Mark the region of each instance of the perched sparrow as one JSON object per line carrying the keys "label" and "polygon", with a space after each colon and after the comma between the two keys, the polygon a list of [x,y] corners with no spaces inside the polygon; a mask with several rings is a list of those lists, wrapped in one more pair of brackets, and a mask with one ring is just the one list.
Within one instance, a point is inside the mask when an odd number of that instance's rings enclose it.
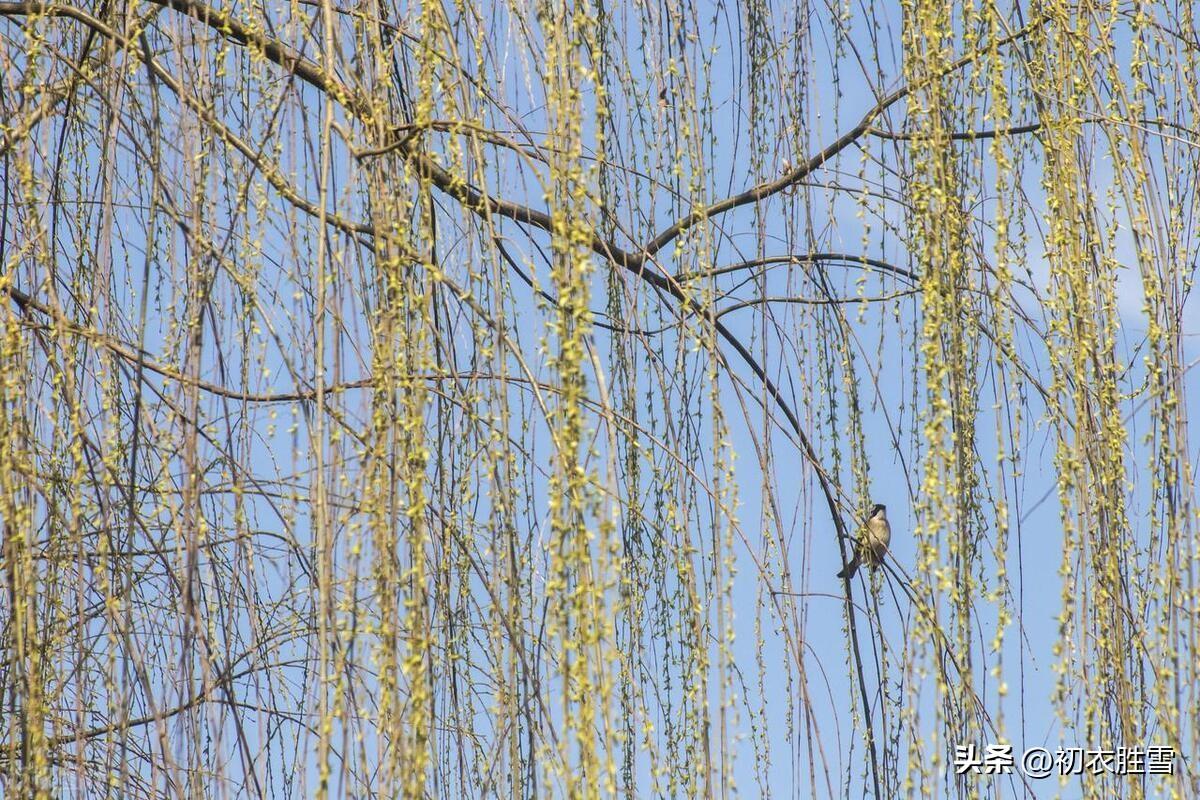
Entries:
{"label": "perched sparrow", "polygon": [[891,530],[886,515],[886,507],[881,504],[876,504],[866,522],[864,535],[858,544],[851,562],[838,574],[838,578],[853,578],[860,564],[864,561],[873,568],[881,564],[890,542]]}

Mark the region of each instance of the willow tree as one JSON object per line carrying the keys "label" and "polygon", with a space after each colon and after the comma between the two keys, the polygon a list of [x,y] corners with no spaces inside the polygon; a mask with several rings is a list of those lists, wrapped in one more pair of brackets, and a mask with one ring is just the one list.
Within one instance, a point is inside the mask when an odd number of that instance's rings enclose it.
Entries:
{"label": "willow tree", "polygon": [[[946,3],[738,4],[337,0],[100,0],[96,2],[0,2],[0,520],[0,793],[14,797],[1048,796],[1060,783],[1019,769],[1026,748],[1170,748],[1172,771],[1107,764],[1062,777],[1066,792],[1094,797],[1197,797],[1198,529],[1186,399],[1198,204],[1198,29],[1191,4]],[[873,502],[887,502],[894,536],[884,568],[836,581]],[[963,751],[1014,745],[1017,769],[963,770]]]}

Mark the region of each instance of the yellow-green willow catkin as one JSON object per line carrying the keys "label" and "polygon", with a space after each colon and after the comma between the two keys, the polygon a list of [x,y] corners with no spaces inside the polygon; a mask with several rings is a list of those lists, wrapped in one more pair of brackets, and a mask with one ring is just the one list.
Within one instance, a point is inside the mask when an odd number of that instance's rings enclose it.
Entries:
{"label": "yellow-green willow catkin", "polygon": [[[400,314],[395,357],[399,366],[396,442],[394,466],[400,476],[398,498],[401,521],[405,530],[409,566],[400,579],[403,637],[401,669],[408,689],[402,712],[399,772],[403,796],[411,800],[426,795],[434,709],[431,639],[429,615],[427,550],[430,538],[426,519],[428,503],[425,472],[429,457],[425,425],[426,388],[423,376],[430,368],[430,297],[432,277],[397,263],[392,298]],[[439,92],[444,83],[440,73],[440,42],[449,36],[443,9],[439,3],[421,3],[421,44],[418,50],[418,88],[414,122],[419,130],[435,117]],[[430,179],[421,173],[413,206],[418,219],[414,232],[420,252],[436,252]],[[429,268],[431,272],[441,269],[436,263]]]}
{"label": "yellow-green willow catkin", "polygon": [[[690,797],[730,797],[734,792],[732,730],[736,728],[737,710],[734,689],[734,623],[733,590],[737,558],[733,547],[737,498],[733,448],[720,394],[720,378],[724,367],[714,315],[701,314],[697,325],[688,327],[680,344],[694,344],[705,354],[703,381],[706,392],[704,403],[712,424],[707,448],[713,467],[713,479],[707,504],[712,518],[703,519],[698,503],[690,511],[703,521],[687,533],[678,562],[689,602],[682,620],[685,640],[684,715],[690,768],[683,778],[684,793]],[[671,60],[676,90],[673,100],[679,121],[676,166],[694,208],[708,204],[708,172],[705,168],[705,147],[711,139],[698,108],[696,65],[688,57]],[[676,240],[673,254],[677,263],[690,263],[694,274],[709,275],[713,267],[714,242],[707,226],[697,226]],[[713,308],[717,297],[715,280],[710,276],[684,286],[685,302],[706,309]],[[669,6],[681,27],[689,24],[679,5]]]}
{"label": "yellow-green willow catkin", "polygon": [[[50,759],[46,737],[47,725],[53,717],[45,681],[45,653],[38,616],[41,603],[42,582],[36,555],[38,528],[34,513],[37,469],[32,419],[36,419],[36,400],[27,394],[32,341],[23,336],[17,313],[7,301],[0,313],[0,526],[0,562],[6,567],[0,574],[0,590],[5,591],[10,618],[5,640],[11,644],[2,657],[14,675],[14,685],[20,687],[18,713],[5,714],[5,759],[6,781],[20,797],[50,800]],[[36,210],[44,191],[35,174],[32,152],[20,147],[14,156],[19,201],[30,213],[32,257],[36,272],[41,272],[48,258],[44,244],[48,235]],[[25,79],[36,81],[44,45],[40,18],[31,18],[25,30],[25,48],[30,73]],[[4,264],[0,270],[0,290],[12,288],[12,265]]]}
{"label": "yellow-green willow catkin", "polygon": [[[1016,199],[1007,129],[1012,120],[1007,87],[1008,63],[999,43],[1010,31],[995,1],[963,3],[962,51],[978,55],[972,58],[963,90],[968,101],[959,126],[968,133],[990,131],[986,145],[968,136],[963,142],[965,168],[964,209],[994,210],[994,218],[983,222],[994,238],[991,243],[971,241],[975,235],[965,232],[962,241],[978,253],[974,281],[958,289],[966,297],[978,291],[979,304],[966,303],[961,311],[968,338],[988,342],[989,348],[977,347],[969,362],[972,373],[986,366],[981,351],[990,350],[991,364],[988,373],[995,402],[990,406],[997,454],[992,465],[974,457],[975,417],[982,409],[974,402],[960,402],[955,428],[960,448],[959,468],[965,475],[962,490],[960,525],[974,528],[958,552],[962,587],[957,602],[959,653],[956,666],[962,680],[973,679],[977,684],[961,696],[962,714],[967,723],[959,741],[1013,745],[1005,727],[1004,706],[1007,689],[1003,672],[1004,637],[1012,615],[1008,603],[1011,592],[1007,575],[1009,442],[1014,440],[1014,421],[1003,412],[1018,404],[1018,396],[1010,385],[1013,355],[1012,277],[1009,233],[1010,213]],[[981,793],[1003,793],[1008,776],[983,776]],[[970,649],[970,639],[988,626],[994,627],[990,641],[980,641],[976,652]],[[963,382],[971,396],[975,394],[974,380]],[[982,603],[995,603],[994,616]],[[982,548],[991,531],[991,547]],[[990,571],[986,555],[991,555],[994,566]],[[993,195],[993,206],[984,204]]]}
{"label": "yellow-green willow catkin", "polygon": [[[723,363],[720,357],[720,344],[713,315],[705,314],[701,336],[707,353],[706,378],[708,385],[708,403],[712,427],[709,447],[713,464],[711,537],[708,545],[711,574],[704,581],[708,588],[707,596],[696,600],[708,604],[702,625],[705,631],[715,628],[716,652],[716,754],[711,753],[714,745],[707,732],[715,728],[709,710],[709,678],[708,635],[699,635],[693,646],[706,657],[695,661],[694,685],[696,692],[695,702],[703,707],[703,713],[697,715],[697,724],[704,726],[705,764],[710,764],[700,784],[703,797],[729,797],[736,791],[733,782],[733,746],[730,729],[736,729],[737,713],[733,683],[734,608],[733,591],[736,566],[733,531],[736,527],[737,484],[734,469],[735,454],[730,441],[730,432],[721,401],[720,382]],[[705,228],[699,234],[695,258],[699,271],[712,271],[711,242]],[[705,280],[700,292],[700,307],[713,308],[716,295],[712,278]],[[690,195],[704,203],[703,169],[696,169],[691,177]],[[697,135],[689,142],[695,162],[702,163],[702,145]]]}
{"label": "yellow-green willow catkin", "polygon": [[[386,155],[369,165],[367,179],[377,235],[374,252],[374,303],[377,307],[372,333],[371,423],[364,454],[364,508],[370,533],[374,597],[374,624],[367,627],[376,640],[371,659],[379,673],[376,719],[380,768],[379,791],[386,796],[407,796],[409,782],[425,779],[424,765],[417,776],[409,772],[415,765],[408,716],[408,622],[412,609],[407,603],[413,582],[403,566],[406,555],[401,532],[409,529],[408,502],[404,485],[411,475],[406,461],[413,436],[406,417],[408,396],[418,384],[409,372],[417,354],[411,350],[410,333],[420,338],[424,322],[414,310],[412,273],[417,267],[406,258],[406,246],[415,236],[409,221],[420,201],[412,196],[412,178],[405,161]],[[375,118],[367,131],[376,147],[386,146],[393,134],[386,118],[388,102],[385,86],[392,78],[389,61],[382,58],[376,64],[378,75],[371,99]],[[423,94],[427,99],[431,80],[427,49],[420,65]],[[415,665],[419,671],[425,664],[420,658]],[[410,564],[420,556],[408,553]]]}
{"label": "yellow-green willow catkin", "polygon": [[[526,797],[532,789],[526,783],[538,754],[525,744],[534,740],[531,734],[539,725],[531,711],[526,669],[533,657],[526,647],[528,618],[533,612],[523,602],[528,593],[530,560],[518,526],[521,503],[529,500],[521,496],[518,457],[508,438],[521,411],[512,407],[512,364],[503,331],[518,326],[519,310],[512,302],[509,267],[494,248],[484,247],[488,270],[479,276],[480,295],[496,321],[495,329],[481,322],[474,335],[479,344],[481,360],[492,368],[495,379],[488,381],[482,400],[486,405],[490,429],[485,444],[487,457],[486,474],[489,511],[488,528],[493,564],[492,600],[486,625],[494,664],[493,679],[496,683],[495,729],[503,732],[503,742],[497,749],[499,760],[496,770],[503,777],[496,794],[515,800]],[[475,152],[480,186],[487,190],[487,175],[481,167],[488,163],[481,152]],[[478,235],[482,239],[494,235],[492,220],[484,220]]]}
{"label": "yellow-green willow catkin", "polygon": [[[1047,194],[1050,329],[1049,358],[1053,379],[1048,406],[1057,436],[1055,461],[1064,530],[1063,597],[1060,630],[1057,701],[1060,717],[1069,726],[1076,724],[1068,712],[1078,691],[1083,708],[1082,740],[1110,747],[1137,742],[1143,728],[1139,719],[1144,700],[1133,643],[1135,639],[1126,583],[1135,551],[1126,512],[1124,454],[1127,439],[1121,415],[1117,382],[1122,367],[1116,355],[1116,262],[1095,215],[1089,165],[1083,158],[1082,111],[1095,105],[1088,72],[1077,66],[1103,53],[1092,46],[1088,20],[1080,20],[1066,4],[1047,4],[1049,23],[1041,43],[1047,55],[1047,69],[1038,73],[1043,135],[1046,159],[1043,187]],[[1085,780],[1087,797],[1141,796],[1140,784],[1128,783],[1123,793],[1116,778]],[[1095,15],[1099,40],[1108,41],[1116,16]]]}
{"label": "yellow-green willow catkin", "polygon": [[[80,542],[83,510],[82,487],[86,486],[89,466],[85,450],[87,446],[79,379],[86,375],[87,343],[85,338],[58,325],[52,328],[52,347],[47,357],[48,366],[57,373],[53,382],[59,396],[52,401],[51,422],[53,437],[67,451],[62,455],[65,465],[46,465],[54,472],[70,470],[68,478],[58,483],[68,494],[64,510],[57,501],[46,498],[46,515],[51,522],[42,561],[46,566],[46,576],[37,575],[42,590],[34,609],[43,620],[39,622],[39,659],[45,674],[26,675],[26,680],[39,687],[37,693],[47,709],[62,708],[64,699],[57,695],[65,689],[68,665],[55,665],[51,654],[61,651],[51,638],[57,626],[47,624],[55,608],[61,604],[60,593],[67,584],[58,574],[59,560],[58,555],[66,540]],[[121,448],[113,447],[106,451],[103,465],[114,476],[118,474],[112,462],[121,454]],[[41,756],[48,766],[52,758],[48,752]],[[31,495],[26,501],[32,508],[36,503]],[[110,402],[116,390],[105,394]],[[116,409],[103,409],[116,417]],[[0,508],[0,520],[8,517]],[[104,381],[112,387],[116,381]],[[58,726],[51,722],[50,731]]]}
{"label": "yellow-green willow catkin", "polygon": [[[1191,47],[1179,54],[1177,41],[1164,35],[1151,14],[1140,6],[1129,19],[1131,51],[1127,66],[1107,35],[1098,37],[1111,93],[1094,99],[1108,122],[1103,128],[1114,170],[1114,189],[1129,220],[1142,287],[1148,352],[1143,361],[1150,412],[1150,432],[1143,442],[1149,446],[1149,537],[1143,550],[1133,540],[1119,579],[1134,619],[1157,619],[1154,626],[1131,626],[1132,652],[1125,653],[1131,686],[1124,696],[1134,698],[1141,715],[1122,714],[1120,735],[1126,740],[1154,731],[1154,743],[1172,748],[1181,757],[1188,749],[1180,713],[1196,705],[1179,703],[1180,688],[1195,684],[1179,673],[1196,668],[1192,658],[1181,664],[1178,609],[1190,607],[1173,599],[1194,592],[1187,563],[1196,551],[1187,533],[1193,527],[1186,511],[1193,484],[1187,457],[1186,422],[1181,413],[1184,388],[1181,320],[1186,319],[1181,300],[1186,296],[1185,273],[1178,267],[1190,257],[1182,237],[1198,205],[1195,196],[1185,203],[1189,177],[1198,168],[1194,148],[1172,137],[1152,136],[1148,129],[1177,105],[1196,108],[1195,73],[1178,71],[1177,63],[1196,59]],[[1154,793],[1179,797],[1186,785],[1182,780],[1159,776]],[[1152,693],[1147,691],[1140,671],[1144,657],[1155,665]],[[1141,796],[1141,783],[1134,777],[1124,784],[1130,797]],[[1110,29],[1126,17],[1112,6],[1105,21]],[[1183,15],[1190,17],[1195,11],[1189,6]]]}
{"label": "yellow-green willow catkin", "polygon": [[[1178,566],[1182,585],[1180,604],[1164,612],[1169,621],[1157,625],[1160,636],[1164,627],[1172,640],[1172,648],[1163,648],[1170,662],[1177,665],[1174,678],[1177,703],[1169,713],[1173,716],[1186,710],[1200,707],[1200,659],[1183,657],[1200,643],[1200,614],[1188,614],[1182,610],[1200,607],[1200,588],[1197,571],[1200,564],[1200,504],[1184,499],[1167,523],[1177,531],[1175,552],[1179,554]],[[1190,457],[1184,372],[1173,362],[1176,407],[1170,415],[1174,445],[1172,455],[1178,466],[1179,498],[1196,498],[1197,479]],[[1185,110],[1186,118],[1196,119],[1200,114],[1200,56],[1195,48],[1183,47],[1183,56],[1177,60],[1184,65],[1180,104]],[[1188,176],[1200,170],[1200,156],[1193,151],[1184,160],[1184,169],[1180,171],[1180,181],[1185,187],[1191,182]],[[1191,202],[1179,206],[1180,221],[1195,219],[1200,210],[1200,194],[1192,190]],[[1193,727],[1189,742],[1183,742],[1192,764],[1200,760],[1200,733]],[[1182,30],[1196,30],[1196,10],[1192,4],[1183,4],[1181,18]],[[1186,274],[1180,278],[1180,292],[1185,297],[1196,288],[1194,276]],[[1194,241],[1181,235],[1180,250],[1187,250],[1189,244],[1194,248]],[[1171,594],[1163,592],[1161,596],[1169,600]],[[1174,719],[1167,724],[1179,725]]]}
{"label": "yellow-green willow catkin", "polygon": [[[38,623],[40,580],[35,552],[36,528],[32,511],[34,465],[27,449],[30,435],[25,388],[26,347],[11,306],[0,312],[0,365],[4,370],[0,382],[0,518],[4,526],[0,533],[7,574],[2,575],[11,613],[10,649],[4,659],[11,664],[21,691],[20,713],[6,714],[6,741],[14,744],[18,757],[5,757],[7,780],[21,796],[49,799],[49,762],[45,732],[50,715],[46,704],[43,656]],[[0,287],[9,288],[7,274],[0,279]]]}
{"label": "yellow-green willow catkin", "polygon": [[[711,689],[711,599],[705,591],[709,576],[713,522],[703,514],[710,501],[701,496],[690,475],[679,464],[670,463],[654,476],[654,485],[675,486],[662,505],[659,526],[669,547],[659,549],[650,580],[661,592],[653,638],[672,642],[670,665],[664,672],[662,719],[666,741],[656,774],[666,776],[666,793],[686,797],[711,796],[720,770],[719,758],[714,762]],[[668,98],[656,111],[657,130],[650,133],[654,154],[649,164],[666,176],[675,198],[687,198],[669,205],[672,218],[704,203],[705,180],[699,165],[703,153],[697,139],[695,83],[684,53],[659,41],[654,55],[660,62],[658,85]],[[695,414],[702,407],[708,362],[696,360],[695,353],[710,346],[714,333],[709,319],[698,320],[689,316],[668,355],[674,371],[687,377],[676,393],[663,395],[663,417],[673,416],[672,403]],[[704,233],[694,228],[673,240],[670,257],[674,263],[708,266],[696,250],[704,248]],[[705,446],[696,433],[689,430],[672,436],[671,445],[682,462],[702,459]],[[712,299],[707,281],[697,289],[685,283],[680,306],[690,313]],[[669,0],[660,12],[668,24],[684,31],[690,23],[685,5],[676,0]],[[651,17],[642,23],[652,33],[659,23]],[[705,368],[701,378],[695,372]]]}
{"label": "yellow-green willow catkin", "polygon": [[[312,331],[313,338],[315,414],[310,435],[310,458],[314,463],[311,490],[310,516],[316,555],[316,573],[315,598],[317,633],[317,684],[316,757],[317,785],[314,794],[317,800],[327,800],[333,775],[332,755],[340,684],[337,675],[334,622],[334,544],[330,521],[330,500],[325,466],[327,413],[326,372],[326,353],[329,325],[325,307],[327,292],[327,259],[326,238],[319,233],[312,281],[317,306]],[[318,206],[322,222],[328,206],[332,140],[332,122],[335,99],[327,94],[322,98],[318,189]],[[333,8],[328,0],[322,0],[319,10],[319,44],[322,69],[329,74],[335,73],[335,24]]]}
{"label": "yellow-green willow catkin", "polygon": [[[23,766],[29,771],[28,797],[53,789],[51,766],[67,757],[56,743],[63,721],[57,710],[75,705],[72,661],[65,657],[67,643],[79,644],[84,638],[85,603],[76,591],[89,577],[80,573],[81,563],[73,560],[81,546],[89,463],[104,468],[121,455],[119,448],[106,449],[99,460],[94,445],[89,453],[84,424],[91,415],[80,407],[84,400],[78,386],[95,366],[88,361],[89,335],[60,312],[56,287],[49,292],[54,309],[48,331],[22,334],[23,346],[36,345],[21,363],[3,363],[5,371],[21,378],[20,401],[2,401],[13,425],[27,437],[22,447],[27,464],[10,477],[20,484],[27,515],[14,514],[14,531],[19,531],[13,553],[0,553],[0,560],[18,568],[12,572],[13,594],[4,590],[6,570],[0,566],[0,593],[21,610],[12,617],[20,626],[32,622],[32,628],[13,627],[5,632],[17,634],[25,652],[15,671],[17,691],[29,688],[32,714],[26,735],[8,741],[44,749],[22,753]],[[44,187],[21,186],[24,199],[30,201],[23,214],[31,247],[23,260],[32,274],[55,275],[53,251],[38,216]],[[35,363],[36,350],[41,348],[49,378],[48,387],[36,380],[28,365]],[[102,415],[112,412],[113,382],[100,379]],[[91,292],[77,285],[68,288],[72,296],[89,296]],[[63,157],[70,161],[76,143],[64,143]],[[19,329],[22,320],[5,312],[6,323]],[[5,502],[0,510],[0,520],[8,520],[10,509]],[[23,161],[33,154],[21,147],[16,157]],[[75,616],[68,615],[68,599],[75,599]],[[96,361],[108,361],[112,355],[101,352]],[[3,271],[7,278],[15,265],[10,262]],[[8,533],[0,528],[0,547]],[[23,184],[27,170],[18,168]]]}
{"label": "yellow-green willow catkin", "polygon": [[[398,407],[399,377],[404,355],[397,340],[404,321],[404,311],[399,303],[403,269],[411,269],[384,240],[376,247],[377,299],[380,309],[373,331],[372,366],[372,420],[364,460],[365,479],[364,508],[369,520],[375,584],[375,635],[378,640],[372,659],[379,673],[377,731],[380,743],[380,792],[398,794],[398,785],[404,778],[403,768],[404,738],[402,680],[400,665],[403,646],[398,531],[401,525],[399,487],[392,467],[400,413]],[[408,204],[394,199],[398,187],[391,185],[391,177],[380,166],[373,177],[377,226],[384,226],[399,239]]]}
{"label": "yellow-green willow catkin", "polygon": [[1009,463],[1015,471],[1020,430],[1020,417],[1006,416],[1005,411],[1020,405],[1015,383],[1012,298],[1013,275],[1010,209],[1018,207],[1018,179],[1013,174],[1013,145],[1007,132],[1013,117],[1006,77],[1009,63],[998,44],[1009,32],[995,0],[986,0],[981,8],[987,58],[983,61],[986,78],[980,82],[990,101],[983,118],[986,125],[995,131],[987,147],[994,174],[992,189],[995,197],[994,237],[994,280],[987,290],[991,312],[989,323],[992,330],[994,379],[993,384],[997,476],[992,494],[999,495],[999,501],[993,504],[995,539],[993,554],[995,561],[995,583],[990,599],[997,604],[995,631],[990,647],[995,659],[991,672],[996,685],[994,721],[997,736],[1007,741],[1005,707],[1008,693],[1003,658],[1005,637],[1013,616],[1009,601],[1012,593],[1008,576],[1009,510]]}
{"label": "yellow-green willow catkin", "polygon": [[[438,615],[431,622],[431,641],[437,642],[440,668],[433,681],[435,701],[448,695],[441,703],[447,708],[434,751],[443,763],[441,785],[486,786],[495,768],[493,757],[477,746],[473,729],[474,697],[452,690],[466,675],[491,673],[494,679],[504,680],[493,659],[474,648],[469,621],[474,604],[472,561],[495,556],[496,541],[491,537],[479,538],[473,521],[476,499],[489,493],[483,487],[487,471],[474,457],[490,434],[481,414],[488,411],[482,404],[484,390],[475,377],[442,385],[435,408],[436,439],[430,450],[451,455],[438,460],[436,495],[430,501],[444,517],[430,541],[441,556],[435,560],[433,606]],[[472,165],[488,164],[474,120],[481,119],[483,105],[477,101],[481,91],[460,80],[456,85],[447,75],[450,91],[442,93],[443,116],[453,121],[445,141],[444,161],[454,175],[472,176]],[[483,266],[487,249],[476,252],[474,238],[467,238],[463,264],[466,274],[462,281],[473,296],[483,296]],[[457,24],[472,32],[473,56],[479,64],[483,45],[478,30],[485,30],[476,5],[458,0],[453,5]],[[454,356],[435,346],[430,365],[437,375],[456,370]],[[454,64],[470,63],[456,39],[447,35],[443,50]],[[472,329],[471,337],[478,349],[486,347],[490,335],[481,319]],[[445,410],[452,404],[461,406],[461,421]],[[490,591],[495,597],[498,570],[489,575]]]}
{"label": "yellow-green willow catkin", "polygon": [[[620,611],[614,640],[619,657],[615,691],[618,697],[619,794],[628,800],[638,796],[640,755],[654,752],[640,679],[642,647],[646,634],[651,543],[646,533],[651,521],[637,502],[626,507],[619,522],[622,549],[618,591]],[[611,332],[608,366],[613,408],[608,424],[615,468],[612,484],[623,497],[640,497],[645,479],[643,461],[653,457],[640,446],[642,417],[634,358],[637,344],[629,328]],[[618,71],[622,63],[613,50],[619,39],[618,24],[603,5],[597,7],[593,50],[598,81],[596,88],[607,99],[613,91],[620,91]],[[611,144],[602,131],[613,122],[605,110],[602,120],[597,120],[597,196],[602,205],[614,207],[619,203],[623,187],[620,173],[608,162],[619,159],[618,153],[608,153]],[[637,319],[637,299],[625,299],[626,275],[616,269],[606,271],[605,311],[611,320]],[[600,234],[611,241],[617,235],[616,221],[606,214],[598,223]],[[649,768],[654,785],[657,766],[651,755]]]}
{"label": "yellow-green willow catkin", "polygon": [[586,464],[584,408],[590,327],[588,305],[593,269],[589,245],[593,221],[589,206],[594,169],[582,160],[584,144],[583,90],[598,85],[584,46],[595,16],[588,4],[549,0],[537,5],[537,17],[544,36],[547,116],[554,140],[546,195],[551,217],[551,281],[557,301],[550,327],[551,361],[558,393],[550,423],[555,455],[549,481],[551,542],[550,577],[545,588],[551,603],[546,635],[556,644],[562,721],[557,757],[546,765],[549,779],[562,784],[568,797],[589,798],[615,794],[617,772],[612,750],[612,703],[613,621],[606,607],[614,581],[610,571],[614,525],[602,512],[594,472]]}
{"label": "yellow-green willow catkin", "polygon": [[[1050,302],[1053,315],[1049,329],[1050,360],[1053,371],[1047,410],[1061,428],[1069,418],[1079,419],[1067,394],[1071,356],[1069,350],[1074,338],[1070,329],[1076,301],[1068,287],[1073,278],[1077,295],[1081,283],[1086,286],[1077,240],[1078,210],[1074,206],[1075,179],[1073,153],[1078,121],[1061,107],[1071,108],[1079,93],[1076,83],[1073,98],[1071,77],[1063,75],[1066,61],[1060,58],[1057,70],[1052,65],[1037,75],[1051,88],[1066,76],[1068,82],[1055,90],[1054,98],[1067,94],[1059,104],[1046,103],[1038,109],[1042,113],[1043,143],[1046,150],[1046,174],[1043,179],[1052,229],[1046,245],[1057,266],[1051,265],[1053,295]],[[1063,526],[1062,585],[1062,608],[1059,615],[1060,641],[1055,647],[1058,676],[1055,706],[1066,729],[1074,722],[1068,718],[1071,688],[1068,684],[1078,646],[1073,637],[1077,592],[1086,591],[1086,577],[1075,574],[1074,565],[1083,547],[1089,544],[1083,537],[1092,516],[1082,507],[1078,513],[1088,515],[1081,523],[1069,512],[1083,482],[1081,461],[1077,451],[1062,432],[1057,436],[1055,461],[1059,474],[1058,488]],[[1046,34],[1039,33],[1033,43],[1045,52],[1066,34],[1062,31],[1068,23],[1061,12],[1047,24]],[[1089,325],[1091,308],[1084,306],[1076,316],[1082,325]],[[1090,721],[1096,715],[1095,702],[1089,698],[1086,712]],[[1087,303],[1086,295],[1078,300]],[[1075,399],[1080,400],[1081,387]]]}
{"label": "yellow-green willow catkin", "polygon": [[[1163,314],[1168,342],[1163,344],[1165,375],[1161,392],[1155,396],[1162,408],[1154,411],[1159,426],[1156,470],[1166,477],[1161,512],[1156,508],[1152,514],[1152,530],[1158,531],[1158,517],[1163,519],[1168,576],[1163,585],[1156,580],[1150,587],[1162,609],[1153,635],[1159,655],[1158,662],[1169,665],[1170,674],[1155,682],[1159,725],[1165,730],[1164,741],[1192,764],[1200,757],[1200,735],[1193,724],[1190,733],[1185,733],[1183,723],[1189,709],[1200,707],[1196,689],[1200,684],[1200,659],[1186,657],[1200,639],[1200,615],[1184,611],[1200,607],[1200,593],[1195,566],[1200,559],[1200,530],[1196,516],[1196,479],[1189,449],[1186,372],[1190,366],[1184,363],[1182,321],[1188,318],[1182,306],[1194,288],[1194,275],[1181,268],[1195,248],[1191,225],[1200,209],[1200,198],[1190,177],[1200,170],[1200,156],[1193,147],[1177,143],[1177,193],[1191,197],[1167,204],[1171,216],[1166,257],[1159,260],[1159,268],[1166,274],[1168,286]],[[1177,80],[1175,101],[1182,109],[1183,119],[1195,119],[1200,111],[1197,74],[1200,63],[1196,49],[1173,40],[1160,64],[1183,64],[1183,70],[1167,69]],[[1172,798],[1184,796],[1183,778],[1161,777],[1157,790],[1161,795],[1169,783]],[[1181,8],[1181,29],[1195,30],[1195,7],[1188,3]],[[1171,602],[1176,586],[1180,603]],[[1150,562],[1156,563],[1152,544]],[[1156,34],[1161,47],[1163,36]],[[1154,31],[1149,24],[1143,30]]]}
{"label": "yellow-green willow catkin", "polygon": [[[965,220],[970,199],[952,137],[954,125],[963,124],[954,102],[955,93],[965,90],[961,79],[951,74],[957,13],[974,16],[973,8],[918,0],[905,3],[904,44],[913,176],[910,188],[913,230],[911,248],[921,265],[921,353],[926,401],[921,413],[924,449],[921,484],[916,506],[917,563],[913,589],[918,606],[913,622],[915,643],[907,657],[930,664],[935,676],[937,721],[930,741],[910,738],[907,790],[931,797],[945,762],[945,749],[978,742],[982,732],[975,709],[972,637],[975,621],[978,509],[974,432],[977,409],[975,330],[978,317],[970,289],[974,279]],[[920,682],[910,686],[911,726],[919,726],[916,710]],[[942,632],[941,607],[943,600],[949,604],[950,634]],[[978,796],[978,785],[971,783],[961,787],[967,797]],[[970,50],[978,58],[974,37],[968,37]],[[952,660],[937,653],[948,649],[955,655]]]}

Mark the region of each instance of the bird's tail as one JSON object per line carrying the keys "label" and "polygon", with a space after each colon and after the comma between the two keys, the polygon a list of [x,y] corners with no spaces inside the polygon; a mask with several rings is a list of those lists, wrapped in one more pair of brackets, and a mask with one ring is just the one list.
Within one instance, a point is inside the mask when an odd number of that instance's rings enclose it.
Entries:
{"label": "bird's tail", "polygon": [[860,564],[860,555],[856,552],[849,564],[840,571],[837,575],[838,578],[849,579],[853,578]]}

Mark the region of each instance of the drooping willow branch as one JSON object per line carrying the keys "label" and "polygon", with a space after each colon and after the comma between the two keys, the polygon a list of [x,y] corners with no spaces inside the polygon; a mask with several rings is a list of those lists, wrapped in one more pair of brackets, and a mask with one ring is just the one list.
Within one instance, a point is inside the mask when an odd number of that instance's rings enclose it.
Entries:
{"label": "drooping willow branch", "polygon": [[[657,255],[688,231],[734,209],[763,201],[793,186],[820,169],[852,145],[859,143],[879,118],[911,91],[904,86],[879,100],[858,123],[826,147],[782,176],[688,213],[633,250],[592,231],[588,247],[614,265],[632,273],[677,304],[681,313],[706,315],[717,335],[749,366],[798,439],[805,459],[815,470],[845,556],[848,539],[844,508],[796,413],[747,346],[693,296],[690,288],[664,271]],[[551,215],[521,203],[494,196],[447,170],[421,149],[421,141],[412,131],[379,118],[379,111],[362,95],[287,45],[241,23],[229,14],[191,0],[152,0],[159,5],[186,15],[234,42],[251,48],[296,78],[311,85],[341,105],[378,139],[357,152],[361,154],[393,150],[413,164],[416,172],[436,188],[482,218],[503,217],[532,228],[553,231]],[[250,161],[292,205],[355,235],[381,236],[369,225],[335,217],[301,196],[261,155],[222,124],[217,115],[147,55],[147,68],[224,141]],[[97,31],[135,54],[126,36],[103,21],[73,6],[53,3],[0,3],[0,15],[45,14],[70,18]],[[852,606],[848,611],[862,698],[869,723],[870,713]],[[973,52],[951,65],[947,72],[973,61],[980,54]],[[878,776],[872,736],[872,764],[878,796]],[[1028,32],[1030,25],[1001,42],[1008,43]],[[846,598],[850,597],[850,584],[846,582]],[[36,119],[21,129],[32,129]],[[455,292],[465,301],[465,293]]]}

